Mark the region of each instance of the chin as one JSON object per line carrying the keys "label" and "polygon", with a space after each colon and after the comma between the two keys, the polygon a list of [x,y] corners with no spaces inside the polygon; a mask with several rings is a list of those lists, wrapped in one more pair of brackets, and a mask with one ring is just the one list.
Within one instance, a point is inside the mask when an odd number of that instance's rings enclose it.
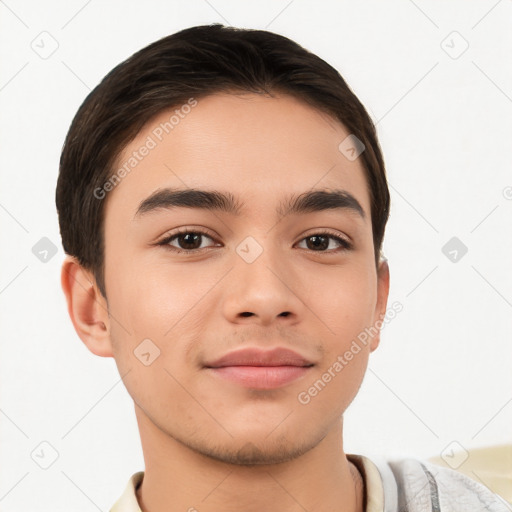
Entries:
{"label": "chin", "polygon": [[[244,466],[252,466],[271,465],[288,462],[301,456],[318,444],[318,442],[312,441],[308,443],[303,439],[292,440],[283,436],[269,440],[268,436],[263,435],[256,437],[244,436],[243,440],[240,436],[235,436],[235,439],[223,444],[199,443],[189,444],[189,448],[209,458],[228,464]],[[234,441],[238,438],[238,442]]]}

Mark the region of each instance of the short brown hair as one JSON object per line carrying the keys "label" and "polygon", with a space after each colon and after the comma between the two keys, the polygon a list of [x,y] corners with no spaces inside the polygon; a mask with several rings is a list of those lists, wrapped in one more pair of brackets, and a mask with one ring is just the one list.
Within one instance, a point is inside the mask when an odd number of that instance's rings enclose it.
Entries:
{"label": "short brown hair", "polygon": [[371,201],[371,216],[376,265],[380,258],[381,248],[390,207],[390,198],[383,159],[374,124],[364,107],[337,71],[322,59],[284,36],[263,30],[243,29],[213,24],[192,27],[163,38],[137,52],[110,71],[84,101],[73,119],[62,150],[56,193],[56,203],[63,246],[66,253],[75,256],[81,265],[93,273],[101,293],[106,297],[104,274],[104,202],[93,193],[107,181],[118,156],[151,118],[163,111],[187,102],[192,97],[196,99],[220,92],[282,93],[296,97],[339,121],[364,144],[365,149],[361,155]]}

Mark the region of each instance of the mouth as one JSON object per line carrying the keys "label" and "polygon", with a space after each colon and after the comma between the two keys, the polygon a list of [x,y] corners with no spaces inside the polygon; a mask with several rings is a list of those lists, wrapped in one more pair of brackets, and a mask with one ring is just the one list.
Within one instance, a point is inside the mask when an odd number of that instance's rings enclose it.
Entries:
{"label": "mouth", "polygon": [[240,350],[233,351],[214,361],[205,365],[205,369],[216,377],[233,382],[242,386],[257,389],[275,389],[286,385],[302,377],[310,371],[315,364],[294,351],[284,348],[277,348],[270,350],[265,350],[254,348],[248,348]]}

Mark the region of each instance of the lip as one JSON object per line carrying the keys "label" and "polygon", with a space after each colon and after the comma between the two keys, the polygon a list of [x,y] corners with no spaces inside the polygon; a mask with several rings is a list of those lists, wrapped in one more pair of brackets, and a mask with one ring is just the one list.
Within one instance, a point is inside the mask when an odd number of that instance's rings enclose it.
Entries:
{"label": "lip", "polygon": [[274,389],[290,383],[306,374],[314,364],[309,360],[297,353],[289,349],[279,347],[269,350],[250,348],[241,349],[231,352],[212,362],[206,364],[205,368],[217,376],[243,386],[258,389]]}
{"label": "lip", "polygon": [[279,347],[267,350],[253,348],[245,348],[230,352],[218,359],[204,366],[215,368],[230,366],[263,366],[267,367],[274,366],[293,366],[298,367],[311,366],[313,363],[299,354],[289,349]]}

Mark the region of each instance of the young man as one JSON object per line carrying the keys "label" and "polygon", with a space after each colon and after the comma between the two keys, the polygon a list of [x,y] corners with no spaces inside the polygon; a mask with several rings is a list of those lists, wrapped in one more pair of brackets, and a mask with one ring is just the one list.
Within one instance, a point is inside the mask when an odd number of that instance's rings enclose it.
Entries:
{"label": "young man", "polygon": [[364,456],[344,453],[342,416],[361,386],[370,353],[378,347],[381,327],[392,308],[388,308],[389,270],[381,249],[390,202],[382,155],[371,118],[339,74],[328,64],[290,40],[274,33],[213,25],[190,28],[151,44],[113,69],[83,102],[71,126],[62,153],[56,200],[64,249],[68,255],[62,268],[62,284],[72,322],[80,338],[95,355],[113,358],[134,402],[146,469],[133,475],[112,511],[345,511],[507,510],[500,500],[481,485],[453,471],[411,458],[378,465]]}

